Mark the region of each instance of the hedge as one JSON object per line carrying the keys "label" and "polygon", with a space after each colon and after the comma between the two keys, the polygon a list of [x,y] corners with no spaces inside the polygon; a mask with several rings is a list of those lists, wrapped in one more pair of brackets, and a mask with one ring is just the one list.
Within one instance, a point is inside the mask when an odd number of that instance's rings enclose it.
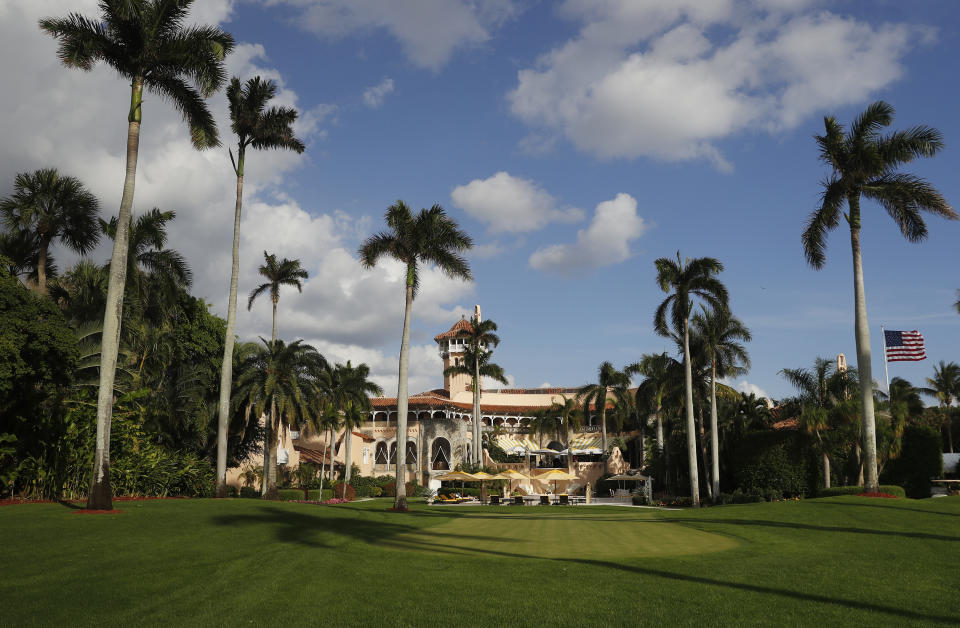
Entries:
{"label": "hedge", "polygon": [[333,495],[337,498],[344,498],[352,502],[355,498],[355,488],[349,484],[345,484],[341,482],[334,485],[333,490]]}
{"label": "hedge", "polygon": [[760,495],[769,501],[785,497],[804,496],[814,494],[818,479],[818,468],[816,464],[816,455],[803,434],[798,432],[754,432],[748,434],[736,444],[728,463],[732,472],[735,488],[748,495]]}
{"label": "hedge", "polygon": [[[833,497],[845,495],[857,495],[865,492],[865,488],[861,486],[842,486],[826,489],[820,489],[815,497]],[[879,485],[879,493],[887,494],[902,498],[907,497],[903,487],[895,485]]]}
{"label": "hedge", "polygon": [[931,493],[931,479],[939,477],[943,473],[942,456],[942,438],[938,431],[929,427],[910,425],[905,428],[902,440],[902,449],[899,457],[888,462],[882,475],[883,480],[903,485],[907,495],[912,498],[928,498]]}

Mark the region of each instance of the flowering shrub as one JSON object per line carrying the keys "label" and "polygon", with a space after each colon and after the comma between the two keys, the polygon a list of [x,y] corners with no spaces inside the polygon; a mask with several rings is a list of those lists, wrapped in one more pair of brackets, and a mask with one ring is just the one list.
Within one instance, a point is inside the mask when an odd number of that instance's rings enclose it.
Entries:
{"label": "flowering shrub", "polygon": [[898,496],[890,494],[879,492],[865,492],[861,493],[858,493],[857,496],[865,497],[888,498],[892,498],[896,499]]}
{"label": "flowering shrub", "polygon": [[348,503],[349,501],[348,499],[332,498],[323,503],[323,504],[330,505],[334,505],[344,503]]}

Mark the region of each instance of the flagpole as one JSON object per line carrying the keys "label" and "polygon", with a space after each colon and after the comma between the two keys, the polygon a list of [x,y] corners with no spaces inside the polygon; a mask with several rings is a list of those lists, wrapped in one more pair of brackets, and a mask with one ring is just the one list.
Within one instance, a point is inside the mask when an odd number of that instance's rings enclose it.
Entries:
{"label": "flagpole", "polygon": [[885,331],[883,325],[881,325],[881,337],[883,345],[883,356],[885,369],[886,383],[888,398],[889,399],[890,392],[889,383],[888,361],[887,358],[887,350],[885,342]]}

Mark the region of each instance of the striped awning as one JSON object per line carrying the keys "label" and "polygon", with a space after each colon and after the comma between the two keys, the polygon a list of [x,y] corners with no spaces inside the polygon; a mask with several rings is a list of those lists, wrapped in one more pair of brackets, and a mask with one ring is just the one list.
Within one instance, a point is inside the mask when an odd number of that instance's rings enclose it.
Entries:
{"label": "striped awning", "polygon": [[538,446],[527,438],[521,438],[502,435],[497,438],[497,443],[502,449],[508,453],[521,453],[532,450],[538,449]]}
{"label": "striped awning", "polygon": [[596,449],[600,449],[602,446],[602,440],[600,435],[590,434],[582,435],[577,437],[572,440],[571,447],[575,453],[579,450]]}

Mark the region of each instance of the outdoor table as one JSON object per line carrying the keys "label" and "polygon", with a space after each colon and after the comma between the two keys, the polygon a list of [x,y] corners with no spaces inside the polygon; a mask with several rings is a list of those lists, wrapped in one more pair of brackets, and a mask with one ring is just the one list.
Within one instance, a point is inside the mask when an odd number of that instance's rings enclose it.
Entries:
{"label": "outdoor table", "polygon": [[535,505],[539,500],[539,495],[526,495],[522,497],[525,505]]}

